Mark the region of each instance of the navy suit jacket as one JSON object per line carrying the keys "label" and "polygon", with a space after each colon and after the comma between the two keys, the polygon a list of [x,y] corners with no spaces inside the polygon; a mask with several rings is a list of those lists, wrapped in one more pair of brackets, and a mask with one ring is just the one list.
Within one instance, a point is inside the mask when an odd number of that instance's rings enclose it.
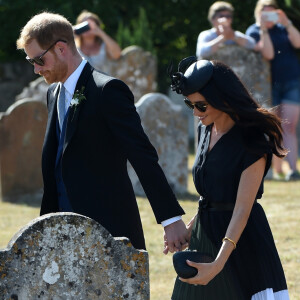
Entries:
{"label": "navy suit jacket", "polygon": [[[76,107],[70,107],[67,122],[62,157],[62,175],[68,197],[74,212],[87,216],[97,221],[103,226],[114,236],[124,236],[129,238],[134,247],[145,250],[145,244],[142,227],[135,196],[127,170],[127,161],[129,160],[137,174],[149,200],[158,223],[167,219],[184,213],[171,189],[161,168],[158,163],[158,157],[156,152],[142,128],[140,118],[135,108],[133,96],[126,84],[119,80],[94,70],[88,62],[82,72],[75,90],[80,90],[83,85],[86,99]],[[58,211],[58,199],[55,178],[55,163],[58,145],[56,130],[57,112],[56,105],[59,89],[56,84],[51,84],[47,94],[48,120],[42,154],[42,169],[44,185],[44,191],[41,209],[41,215]]]}

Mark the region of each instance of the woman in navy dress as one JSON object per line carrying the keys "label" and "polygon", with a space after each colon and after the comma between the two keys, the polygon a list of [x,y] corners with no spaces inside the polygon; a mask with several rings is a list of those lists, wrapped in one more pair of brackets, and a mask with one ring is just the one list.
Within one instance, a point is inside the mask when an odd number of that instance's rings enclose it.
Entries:
{"label": "woman in navy dress", "polygon": [[198,269],[198,273],[195,277],[188,279],[177,278],[171,300],[202,300],[284,300],[289,299],[285,277],[268,222],[262,207],[257,200],[263,196],[263,179],[271,164],[272,156],[285,157],[286,151],[282,145],[282,134],[281,121],[276,115],[261,107],[251,96],[240,80],[230,68],[221,62],[204,60],[196,61],[196,57],[188,57],[179,64],[179,70],[171,76],[173,90],[185,96],[185,102],[199,119],[199,143],[193,168],[193,177],[196,188],[200,195],[199,211],[187,226],[191,235],[188,249],[210,254],[215,260],[211,263],[198,263],[187,261],[189,265]]}

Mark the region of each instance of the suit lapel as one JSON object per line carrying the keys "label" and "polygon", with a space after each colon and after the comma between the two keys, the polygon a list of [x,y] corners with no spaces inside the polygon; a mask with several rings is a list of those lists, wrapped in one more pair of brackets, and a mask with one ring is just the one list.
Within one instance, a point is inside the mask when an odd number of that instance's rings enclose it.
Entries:
{"label": "suit lapel", "polygon": [[[80,111],[82,107],[88,99],[86,98],[83,102],[76,106],[70,106],[68,110],[67,122],[66,127],[66,131],[63,150],[63,154],[69,144],[76,130],[80,113]],[[84,88],[83,94],[86,96],[86,84],[93,70],[94,70],[88,62],[87,62],[80,76],[76,85],[75,92],[77,91],[81,91],[83,86]]]}

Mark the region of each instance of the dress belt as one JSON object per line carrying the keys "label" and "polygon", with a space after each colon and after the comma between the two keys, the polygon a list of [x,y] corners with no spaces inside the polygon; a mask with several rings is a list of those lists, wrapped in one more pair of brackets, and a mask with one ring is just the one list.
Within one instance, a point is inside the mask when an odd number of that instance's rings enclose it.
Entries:
{"label": "dress belt", "polygon": [[[235,203],[227,202],[213,202],[209,201],[205,198],[201,196],[199,200],[199,205],[198,212],[200,213],[203,211],[233,211],[234,207],[235,207]],[[258,203],[256,199],[254,203]]]}
{"label": "dress belt", "polygon": [[199,200],[199,212],[201,212],[205,210],[208,211],[233,211],[235,204],[235,203],[216,202],[210,202],[203,200]]}

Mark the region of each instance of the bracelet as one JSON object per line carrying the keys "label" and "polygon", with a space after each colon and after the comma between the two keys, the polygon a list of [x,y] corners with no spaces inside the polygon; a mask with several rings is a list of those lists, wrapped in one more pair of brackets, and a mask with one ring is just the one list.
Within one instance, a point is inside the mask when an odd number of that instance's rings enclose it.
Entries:
{"label": "bracelet", "polygon": [[234,245],[234,249],[236,249],[236,242],[235,242],[231,239],[225,236],[222,240],[222,242],[226,241],[227,240],[233,244]]}

